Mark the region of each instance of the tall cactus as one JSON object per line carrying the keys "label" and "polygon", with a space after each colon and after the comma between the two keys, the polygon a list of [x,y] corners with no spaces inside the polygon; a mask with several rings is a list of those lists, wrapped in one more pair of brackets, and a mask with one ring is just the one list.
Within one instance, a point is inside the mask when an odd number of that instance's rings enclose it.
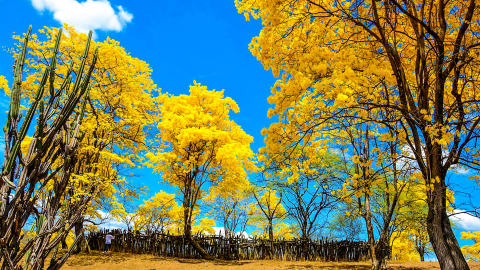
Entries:
{"label": "tall cactus", "polygon": [[[57,59],[61,43],[62,30],[59,29],[51,58],[23,120],[20,113],[20,103],[22,95],[22,78],[30,34],[32,27],[30,26],[23,41],[23,46],[17,57],[14,72],[14,79],[11,96],[10,107],[4,129],[6,141],[4,162],[0,177],[0,247],[0,269],[43,269],[45,257],[54,249],[71,229],[73,224],[80,218],[83,208],[74,213],[69,213],[59,218],[71,172],[76,160],[76,153],[83,137],[80,129],[84,115],[90,87],[89,80],[94,70],[98,55],[98,48],[89,60],[89,54],[92,31],[89,33],[80,65],[76,73],[72,74],[74,66],[72,61],[65,77],[56,91],[55,86]],[[23,237],[22,229],[32,216],[37,216],[36,235],[30,239],[21,248],[20,243]],[[34,133],[26,154],[21,152],[21,145],[32,125],[32,120],[36,114],[37,119]],[[68,257],[68,253],[58,259],[52,258],[49,269],[58,269]],[[56,179],[53,189],[45,193],[46,184],[52,179]],[[20,262],[28,252],[27,261],[23,267]],[[81,202],[84,207],[88,202],[88,198]],[[85,73],[88,61],[91,65]],[[57,232],[56,238],[51,237]]]}

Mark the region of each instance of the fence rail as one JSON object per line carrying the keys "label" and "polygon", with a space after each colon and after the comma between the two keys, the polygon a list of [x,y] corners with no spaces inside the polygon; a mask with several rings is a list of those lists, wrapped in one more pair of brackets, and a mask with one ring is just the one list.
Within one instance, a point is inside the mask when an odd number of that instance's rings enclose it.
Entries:
{"label": "fence rail", "polygon": [[[303,241],[299,239],[282,239],[270,241],[262,238],[247,238],[239,236],[227,237],[220,235],[194,235],[196,240],[209,254],[218,259],[233,260],[251,260],[276,259],[289,261],[300,260],[325,261],[360,261],[369,259],[369,247],[366,242],[348,241],[337,241],[322,239]],[[200,255],[183,235],[174,235],[159,233],[142,234],[138,232],[117,230],[109,231],[113,236],[111,251],[144,254],[150,254],[158,256],[190,258],[201,258]],[[103,250],[105,243],[105,236],[109,230],[104,230],[97,232],[87,232],[86,237],[90,250]]]}

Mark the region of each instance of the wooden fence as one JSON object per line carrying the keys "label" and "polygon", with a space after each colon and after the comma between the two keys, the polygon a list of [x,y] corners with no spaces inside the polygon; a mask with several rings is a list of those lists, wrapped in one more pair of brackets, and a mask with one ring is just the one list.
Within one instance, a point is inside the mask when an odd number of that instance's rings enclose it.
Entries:
{"label": "wooden fence", "polygon": [[[272,241],[260,238],[247,238],[238,236],[226,237],[219,235],[195,235],[194,237],[200,245],[211,255],[218,259],[233,260],[251,260],[274,259],[291,261],[296,260],[330,261],[360,261],[369,259],[369,249],[367,242],[337,241],[322,239],[304,241],[297,239],[281,239]],[[142,234],[138,232],[114,230],[109,233],[115,236],[111,246],[111,251],[144,254],[150,254],[158,256],[190,258],[202,258],[183,235],[174,235],[159,233]],[[103,250],[107,231],[107,230],[85,233],[90,250]]]}

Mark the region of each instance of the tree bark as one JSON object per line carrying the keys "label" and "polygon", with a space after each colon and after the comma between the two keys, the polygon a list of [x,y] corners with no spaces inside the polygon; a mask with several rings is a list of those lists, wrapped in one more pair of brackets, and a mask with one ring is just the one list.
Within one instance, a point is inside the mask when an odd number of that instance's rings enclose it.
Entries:
{"label": "tree bark", "polygon": [[[231,256],[229,243],[231,235],[231,233],[229,227],[228,221],[226,221],[224,223],[224,229],[225,239],[228,244],[226,253],[226,257],[225,259],[229,260]],[[226,220],[228,219],[228,215],[226,219]],[[232,234],[233,236],[233,233]]]}
{"label": "tree bark", "polygon": [[426,247],[426,245],[424,245],[423,241],[418,239],[418,236],[415,240],[415,248],[419,255],[421,263],[422,262],[424,262],[425,253]]}
{"label": "tree bark", "polygon": [[65,237],[62,238],[61,243],[62,249],[68,249],[68,246],[66,242],[66,237],[67,239],[68,234],[66,234]]}
{"label": "tree bark", "polygon": [[89,253],[89,250],[86,243],[83,228],[83,218],[80,218],[78,222],[76,222],[74,228],[76,237],[77,237],[81,234],[80,238],[72,254],[77,254],[82,252]]}
{"label": "tree bark", "polygon": [[446,192],[445,181],[444,177],[440,178],[440,183],[435,183],[433,192],[429,201],[429,210],[427,220],[427,229],[432,246],[440,265],[441,269],[469,270],[470,269],[462,253],[451,226],[446,210],[446,197],[444,193]]}
{"label": "tree bark", "polygon": [[270,249],[269,253],[270,259],[273,259],[273,227],[273,219],[269,219],[268,230],[269,235]]}
{"label": "tree bark", "polygon": [[303,219],[300,226],[301,226],[301,231],[302,251],[302,255],[305,261],[309,260],[308,259],[308,256],[307,241],[309,237],[307,235],[307,226],[308,228],[307,219],[304,215],[303,217]]}
{"label": "tree bark", "polygon": [[268,228],[269,240],[272,241],[273,241],[273,221],[274,220],[270,219],[268,221]]}
{"label": "tree bark", "polygon": [[370,252],[372,264],[372,270],[378,270],[387,268],[386,262],[385,255],[383,251],[384,243],[384,239],[383,234],[376,243],[375,241],[374,234],[374,230],[373,226],[370,205],[370,198],[367,193],[365,196],[365,209],[364,218],[366,222],[368,240],[370,248]]}
{"label": "tree bark", "polygon": [[303,257],[306,262],[308,259],[308,248],[307,241],[308,241],[306,237],[302,237],[302,245]]}
{"label": "tree bark", "polygon": [[191,225],[189,224],[185,224],[184,231],[184,233],[186,237],[189,242],[194,248],[202,257],[203,259],[210,260],[215,260],[215,258],[205,251],[195,240],[192,235],[191,230]]}

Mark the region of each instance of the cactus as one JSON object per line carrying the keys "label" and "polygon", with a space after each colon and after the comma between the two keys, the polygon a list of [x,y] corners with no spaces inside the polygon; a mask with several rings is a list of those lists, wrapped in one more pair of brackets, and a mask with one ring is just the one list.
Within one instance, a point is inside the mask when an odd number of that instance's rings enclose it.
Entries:
{"label": "cactus", "polygon": [[[14,70],[14,83],[12,89],[12,94],[9,114],[9,118],[17,118],[19,111],[20,99],[22,79],[23,68],[25,61],[28,41],[32,28],[31,24],[28,29],[27,33],[25,37],[21,52],[17,58]],[[7,120],[7,131],[10,127],[10,121]]]}
{"label": "cactus", "polygon": [[[45,216],[44,215],[40,215],[37,219],[32,225],[30,230],[30,234],[33,234],[34,232],[38,235],[43,224],[45,220]],[[31,249],[29,249],[25,257],[25,263],[24,267],[25,269],[27,265],[31,255]]]}
{"label": "cactus", "polygon": [[[30,26],[25,36],[21,50],[17,57],[14,70],[14,80],[11,97],[10,108],[4,128],[6,142],[5,149],[5,158],[0,177],[0,248],[0,270],[14,268],[22,258],[27,257],[24,269],[42,269],[46,255],[55,249],[50,265],[51,269],[58,269],[69,256],[69,252],[56,260],[56,249],[62,237],[66,235],[81,216],[83,209],[89,200],[81,201],[80,211],[69,213],[63,218],[57,218],[62,207],[71,170],[75,166],[77,150],[84,136],[80,129],[82,123],[91,86],[90,81],[98,56],[98,48],[93,54],[90,67],[86,70],[92,32],[90,30],[78,70],[73,74],[74,66],[72,61],[69,66],[68,71],[59,88],[55,89],[55,74],[62,33],[61,28],[57,34],[52,56],[44,71],[35,95],[22,121],[20,105],[22,79],[28,44],[32,27]],[[27,220],[35,215],[37,216],[34,228],[37,234],[21,247],[22,230]],[[35,114],[37,117],[34,134],[27,152],[21,154],[21,145],[31,125]],[[45,194],[44,189],[48,179],[55,179],[53,190]],[[38,208],[37,203],[42,197],[40,213],[35,213]],[[53,169],[52,164],[63,164]],[[52,240],[53,233],[57,233],[56,237]],[[64,106],[59,106],[61,101]]]}

